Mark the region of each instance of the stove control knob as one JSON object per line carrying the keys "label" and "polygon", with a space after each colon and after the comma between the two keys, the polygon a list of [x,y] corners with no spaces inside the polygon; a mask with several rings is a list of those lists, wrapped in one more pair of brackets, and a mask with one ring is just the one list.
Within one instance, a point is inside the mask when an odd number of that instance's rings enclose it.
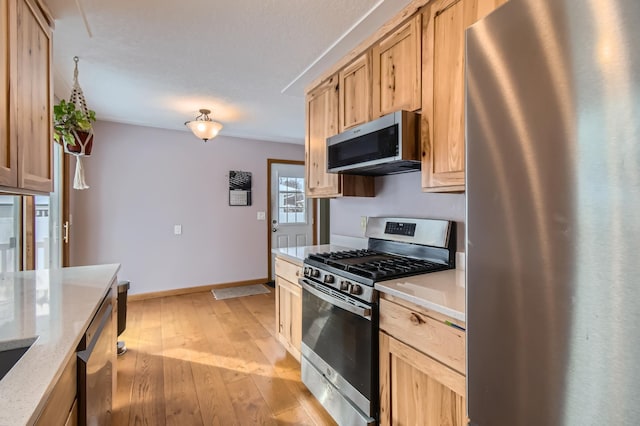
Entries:
{"label": "stove control knob", "polygon": [[355,284],[351,286],[350,291],[349,289],[350,294],[357,295],[358,295],[362,294],[363,290],[361,286],[359,285]]}
{"label": "stove control knob", "polygon": [[310,275],[311,268],[307,267],[305,267],[304,270],[304,276],[309,277],[307,276],[311,276]]}
{"label": "stove control knob", "polygon": [[324,281],[326,283],[334,283],[335,281],[335,277],[332,275],[327,274],[326,276],[325,274]]}
{"label": "stove control knob", "polygon": [[341,281],[340,284],[340,290],[342,291],[346,291],[348,292],[351,286],[351,283],[348,281]]}
{"label": "stove control knob", "polygon": [[311,269],[311,276],[315,278],[318,278],[320,275],[320,271],[317,269]]}

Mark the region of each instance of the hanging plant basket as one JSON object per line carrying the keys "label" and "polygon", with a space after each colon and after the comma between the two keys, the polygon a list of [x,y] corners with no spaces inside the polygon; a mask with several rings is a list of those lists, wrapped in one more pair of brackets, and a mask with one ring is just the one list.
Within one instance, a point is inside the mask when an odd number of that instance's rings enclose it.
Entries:
{"label": "hanging plant basket", "polygon": [[65,144],[64,145],[65,152],[71,154],[75,155],[79,155],[90,156],[91,154],[94,136],[95,135],[91,132],[76,131],[74,135],[75,139],[75,145]]}
{"label": "hanging plant basket", "polygon": [[74,72],[74,83],[69,101],[61,100],[59,104],[55,105],[53,109],[54,117],[54,139],[63,144],[65,152],[76,157],[76,167],[73,184],[73,188],[82,190],[89,188],[85,181],[82,157],[91,155],[94,136],[93,129],[91,124],[95,119],[95,112],[87,108],[86,101],[83,93],[78,81],[78,63],[79,59],[77,56],[73,58],[75,63]]}

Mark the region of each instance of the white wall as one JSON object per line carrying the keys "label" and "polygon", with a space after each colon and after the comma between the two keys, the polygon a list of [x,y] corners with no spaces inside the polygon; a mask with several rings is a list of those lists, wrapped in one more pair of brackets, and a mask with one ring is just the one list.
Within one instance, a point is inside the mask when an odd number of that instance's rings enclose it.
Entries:
{"label": "white wall", "polygon": [[[72,192],[72,220],[71,265],[81,265],[116,262],[123,264],[118,278],[131,280],[131,294],[267,278],[267,223],[256,219],[257,211],[267,211],[267,158],[304,160],[304,146],[251,140],[220,136],[206,143],[198,140],[191,133],[104,122],[98,122],[95,127],[96,136],[92,156],[85,159],[86,180],[91,189]],[[228,207],[228,173],[231,169],[252,172],[252,205],[248,207]],[[174,224],[182,224],[182,235],[173,235]]]}
{"label": "white wall", "polygon": [[331,234],[347,235],[353,237],[363,237],[360,225],[361,216],[391,216],[425,218],[444,219],[457,221],[457,252],[464,252],[465,230],[465,217],[466,203],[464,194],[432,193],[422,193],[421,188],[421,172],[412,172],[403,174],[377,177],[375,181],[376,196],[372,198],[356,197],[339,198],[331,200],[331,213],[330,220]]}

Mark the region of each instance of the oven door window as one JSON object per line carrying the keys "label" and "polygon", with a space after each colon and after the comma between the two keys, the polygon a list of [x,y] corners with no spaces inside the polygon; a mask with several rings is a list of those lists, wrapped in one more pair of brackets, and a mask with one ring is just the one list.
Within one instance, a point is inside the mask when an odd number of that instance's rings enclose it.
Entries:
{"label": "oven door window", "polygon": [[368,397],[372,396],[372,364],[373,360],[374,328],[371,321],[335,306],[303,290],[303,308],[302,341],[363,395]]}

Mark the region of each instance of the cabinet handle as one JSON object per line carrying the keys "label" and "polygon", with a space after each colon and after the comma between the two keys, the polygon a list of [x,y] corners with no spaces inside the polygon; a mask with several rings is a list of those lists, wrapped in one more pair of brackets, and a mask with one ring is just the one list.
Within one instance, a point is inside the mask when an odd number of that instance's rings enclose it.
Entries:
{"label": "cabinet handle", "polygon": [[295,275],[299,277],[300,275],[300,270],[296,270],[296,271]]}
{"label": "cabinet handle", "polygon": [[411,323],[415,325],[419,325],[423,322],[424,322],[419,315],[415,313],[411,313],[410,318]]}

